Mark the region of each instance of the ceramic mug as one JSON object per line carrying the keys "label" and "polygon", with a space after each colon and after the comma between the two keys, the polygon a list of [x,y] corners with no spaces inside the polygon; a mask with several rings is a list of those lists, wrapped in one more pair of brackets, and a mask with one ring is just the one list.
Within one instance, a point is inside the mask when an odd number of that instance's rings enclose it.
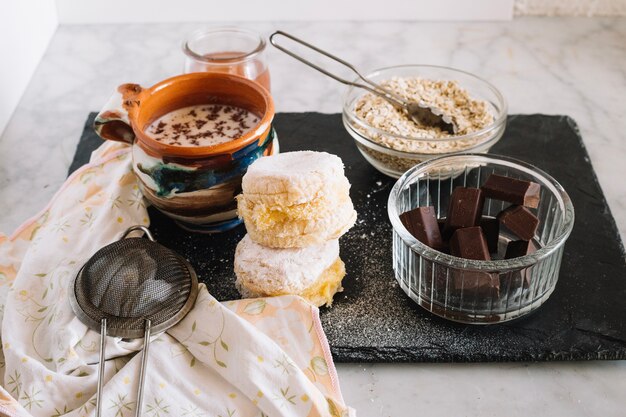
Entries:
{"label": "ceramic mug", "polygon": [[[123,84],[96,117],[94,127],[99,136],[108,140],[122,141],[132,145],[133,170],[138,179],[143,193],[150,203],[188,230],[211,233],[228,230],[241,223],[237,215],[235,198],[241,191],[241,180],[249,165],[261,156],[278,153],[278,142],[272,125],[274,106],[272,98],[268,91],[253,81],[233,74],[217,73],[193,73],[173,77],[160,82],[149,88],[144,88],[136,84]],[[239,138],[212,146],[178,146],[160,142],[150,137],[145,131],[151,123],[167,113],[183,107],[213,103],[232,105],[246,109],[259,117],[258,124]]]}

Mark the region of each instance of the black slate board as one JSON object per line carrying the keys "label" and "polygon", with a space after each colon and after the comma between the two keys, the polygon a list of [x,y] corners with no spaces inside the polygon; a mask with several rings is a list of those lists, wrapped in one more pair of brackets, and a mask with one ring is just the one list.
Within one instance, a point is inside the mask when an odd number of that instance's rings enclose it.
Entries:
{"label": "black slate board", "polygon": [[[359,223],[341,240],[342,256],[348,272],[344,283],[345,291],[337,295],[332,309],[322,309],[321,317],[335,360],[341,362],[453,362],[626,359],[626,255],[615,224],[574,121],[568,117],[536,115],[510,116],[505,135],[491,152],[512,156],[530,162],[554,176],[569,193],[576,211],[576,223],[572,234],[566,245],[559,281],[553,295],[538,311],[527,317],[508,323],[486,326],[460,325],[433,316],[412,302],[396,284],[391,265],[391,229],[386,212],[387,197],[394,180],[379,173],[362,158],[342,125],[340,116],[314,113],[285,113],[276,115],[275,124],[282,152],[305,149],[322,150],[339,155],[345,163],[347,175],[352,184],[351,195],[359,215]],[[185,232],[156,210],[151,209],[151,229],[161,243],[174,249],[188,258],[211,293],[221,300],[237,298],[232,263],[235,246],[245,232],[243,225],[223,235],[196,235]],[[91,129],[94,113],[87,120],[70,172],[86,162],[90,154],[101,142]]]}

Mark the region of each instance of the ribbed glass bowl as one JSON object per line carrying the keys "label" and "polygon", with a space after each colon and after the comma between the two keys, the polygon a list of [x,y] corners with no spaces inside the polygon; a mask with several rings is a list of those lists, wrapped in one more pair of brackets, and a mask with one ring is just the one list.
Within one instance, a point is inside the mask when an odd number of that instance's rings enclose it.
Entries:
{"label": "ribbed glass bowl", "polygon": [[[508,157],[476,154],[465,154],[440,157],[420,164],[409,170],[397,181],[390,194],[388,202],[388,213],[393,229],[393,266],[396,279],[407,295],[425,309],[439,316],[459,322],[481,324],[508,321],[525,315],[536,309],[546,301],[556,286],[565,242],[570,234],[574,223],[574,209],[569,197],[556,180],[534,166]],[[492,173],[535,182],[541,186],[539,207],[531,210],[540,220],[539,226],[532,242],[538,249],[529,255],[507,260],[502,259],[508,242],[517,238],[501,229],[497,257],[490,261],[467,260],[437,251],[420,242],[409,233],[400,220],[399,215],[420,206],[434,206],[438,219],[446,219],[449,197],[456,186],[480,187]],[[493,217],[511,204],[486,198],[482,216]],[[473,281],[488,278],[500,290],[478,291],[471,285]],[[448,166],[455,166],[461,173],[452,177],[440,174]]]}
{"label": "ribbed glass bowl", "polygon": [[[428,139],[395,135],[370,125],[355,114],[355,106],[358,101],[367,91],[354,87],[349,87],[344,97],[342,118],[344,126],[355,141],[357,147],[366,160],[379,171],[394,178],[398,178],[409,169],[419,163],[439,156],[463,153],[486,153],[502,136],[505,129],[507,113],[507,103],[497,88],[488,82],[472,74],[448,67],[424,65],[404,65],[383,68],[366,75],[366,77],[377,83],[396,77],[419,77],[428,79],[457,81],[460,87],[466,90],[473,99],[485,101],[494,118],[493,123],[478,131],[465,135],[459,135],[443,139]],[[401,150],[400,146],[392,147],[387,145],[399,140],[409,141],[413,143],[411,151]]]}

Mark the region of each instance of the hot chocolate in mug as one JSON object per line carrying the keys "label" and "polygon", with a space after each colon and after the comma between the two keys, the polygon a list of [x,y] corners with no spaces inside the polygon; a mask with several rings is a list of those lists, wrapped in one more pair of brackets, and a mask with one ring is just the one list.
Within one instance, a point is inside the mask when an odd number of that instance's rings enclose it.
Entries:
{"label": "hot chocolate in mug", "polygon": [[235,196],[241,192],[241,180],[249,165],[261,156],[278,153],[278,144],[272,121],[275,113],[273,101],[268,91],[254,82],[236,75],[220,73],[192,73],[166,79],[149,88],[144,88],[136,84],[122,84],[97,117],[93,127],[103,139],[127,142],[132,146],[133,170],[138,179],[143,193],[150,203],[188,230],[204,232],[218,232],[231,229],[240,223],[237,215]]}

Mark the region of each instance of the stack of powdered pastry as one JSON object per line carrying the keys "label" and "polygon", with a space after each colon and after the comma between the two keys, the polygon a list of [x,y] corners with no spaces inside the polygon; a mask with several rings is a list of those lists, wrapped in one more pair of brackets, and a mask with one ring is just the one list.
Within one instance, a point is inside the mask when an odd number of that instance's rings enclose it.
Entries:
{"label": "stack of powdered pastry", "polygon": [[339,256],[339,239],[356,221],[356,213],[349,195],[350,184],[344,174],[343,163],[339,157],[324,152],[298,151],[260,158],[249,167],[242,181],[242,194],[238,196],[238,213],[243,219],[248,233],[237,246],[234,265],[237,278],[236,285],[243,297],[275,296],[289,294],[300,295],[315,306],[331,305],[334,294],[342,290],[341,281],[345,275],[345,267]]}
{"label": "stack of powdered pastry", "polygon": [[[494,174],[492,173],[481,188],[456,187],[451,195],[445,220],[437,220],[433,206],[420,207],[401,214],[400,219],[409,232],[423,243],[439,251],[463,258],[477,260],[508,259],[524,256],[537,250],[532,242],[540,221],[530,209],[538,208],[540,197],[540,185],[536,183]],[[454,286],[458,289],[484,291],[497,295],[500,285],[498,277],[492,274],[468,274],[469,280],[454,280]],[[485,198],[512,203],[509,207],[500,212],[495,219],[482,216]],[[503,253],[498,253],[501,227],[505,228],[519,239],[509,240]],[[529,282],[523,282],[526,287]]]}

